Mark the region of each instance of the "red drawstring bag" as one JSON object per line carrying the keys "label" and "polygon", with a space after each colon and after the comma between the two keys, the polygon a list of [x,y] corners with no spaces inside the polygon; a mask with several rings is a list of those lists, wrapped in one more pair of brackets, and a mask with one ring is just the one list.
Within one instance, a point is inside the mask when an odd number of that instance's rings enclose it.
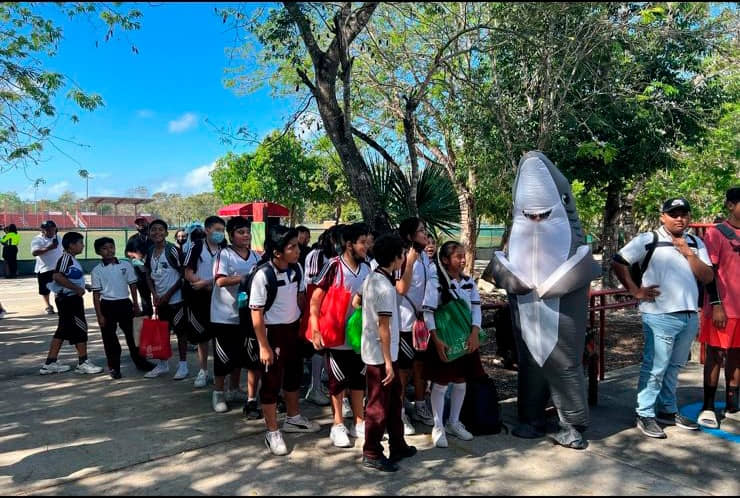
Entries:
{"label": "red drawstring bag", "polygon": [[142,323],[139,344],[139,351],[142,356],[148,359],[168,360],[172,355],[170,340],[169,324],[167,321],[159,320],[156,313],[154,319],[145,318]]}
{"label": "red drawstring bag", "polygon": [[351,292],[344,287],[344,272],[339,264],[337,270],[340,275],[340,280],[339,285],[332,285],[323,300],[321,307],[319,318],[319,328],[324,345],[328,348],[340,346],[345,344],[345,332],[347,316],[347,312],[351,297]]}

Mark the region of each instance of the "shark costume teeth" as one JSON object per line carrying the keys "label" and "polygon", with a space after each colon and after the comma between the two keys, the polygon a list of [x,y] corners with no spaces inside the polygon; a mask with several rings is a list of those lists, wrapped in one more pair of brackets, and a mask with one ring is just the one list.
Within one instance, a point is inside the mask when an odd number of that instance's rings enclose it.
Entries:
{"label": "shark costume teeth", "polygon": [[520,347],[519,400],[520,422],[544,424],[544,408],[550,393],[559,413],[567,445],[577,448],[580,443],[572,441],[588,423],[585,386],[581,364],[586,332],[587,295],[591,280],[600,276],[600,269],[585,241],[569,182],[548,158],[539,151],[530,151],[520,161],[513,189],[513,222],[507,252],[496,252],[483,276],[487,280],[493,279],[498,286],[506,290],[509,296],[515,330]]}

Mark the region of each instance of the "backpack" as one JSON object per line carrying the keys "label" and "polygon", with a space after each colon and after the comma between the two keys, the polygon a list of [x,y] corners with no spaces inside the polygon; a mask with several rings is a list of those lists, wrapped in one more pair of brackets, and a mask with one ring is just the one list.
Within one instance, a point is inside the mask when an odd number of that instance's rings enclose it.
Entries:
{"label": "backpack", "polygon": [[[630,265],[629,270],[630,275],[635,284],[639,287],[642,287],[642,278],[648,267],[650,261],[656,248],[661,247],[673,247],[673,243],[666,241],[659,241],[657,231],[652,231],[653,236],[652,241],[645,246],[646,254],[642,261]],[[695,237],[691,234],[687,234],[689,239],[688,246],[694,248],[698,248],[698,243]]]}
{"label": "backpack", "polygon": [[[173,244],[169,242],[165,242],[165,246],[164,251],[166,258],[167,262],[174,268],[178,269],[182,267],[181,260],[181,253],[179,248]],[[151,270],[151,262],[155,248],[156,247],[152,246],[147,250],[146,257],[146,261]],[[173,254],[173,249],[176,251],[177,255]]]}
{"label": "backpack", "polygon": [[494,380],[487,375],[477,379],[468,380],[465,397],[460,415],[460,420],[473,435],[482,435],[499,434],[502,430],[508,431],[502,420],[502,415]]}
{"label": "backpack", "polygon": [[[277,275],[269,261],[264,261],[252,267],[248,273],[242,277],[237,291],[239,298],[239,316],[240,324],[246,332],[246,337],[244,345],[248,356],[251,361],[255,362],[259,360],[259,349],[257,345],[256,333],[253,324],[251,316],[251,311],[248,305],[249,296],[254,278],[258,272],[264,270],[267,280],[267,294],[264,312],[268,311],[274,303],[277,295],[278,287]],[[290,264],[289,270],[294,272],[298,275],[299,288],[303,277],[302,269],[299,264]]]}

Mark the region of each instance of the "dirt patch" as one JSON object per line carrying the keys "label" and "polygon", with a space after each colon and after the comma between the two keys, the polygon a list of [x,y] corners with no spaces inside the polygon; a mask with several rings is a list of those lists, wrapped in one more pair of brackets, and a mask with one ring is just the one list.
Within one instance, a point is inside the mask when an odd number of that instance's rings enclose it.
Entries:
{"label": "dirt patch", "polygon": [[[640,363],[642,357],[643,339],[641,318],[637,309],[631,309],[606,310],[606,324],[604,337],[605,343],[605,372]],[[486,372],[495,380],[500,399],[504,399],[516,396],[517,386],[517,371],[504,368],[504,359],[497,355],[498,349],[494,327],[486,327],[489,339],[481,348],[481,359]],[[494,311],[486,311],[483,315],[483,325],[490,325],[493,321]],[[482,296],[484,303],[501,302],[496,296]],[[598,313],[595,324],[598,332]],[[595,346],[598,348],[598,338]]]}

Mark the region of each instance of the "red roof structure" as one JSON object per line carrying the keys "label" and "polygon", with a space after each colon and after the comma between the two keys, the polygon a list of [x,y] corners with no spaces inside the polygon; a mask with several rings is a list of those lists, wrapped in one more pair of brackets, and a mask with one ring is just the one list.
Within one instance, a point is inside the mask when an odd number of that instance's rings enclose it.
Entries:
{"label": "red roof structure", "polygon": [[264,214],[268,217],[286,217],[290,216],[290,210],[286,207],[276,203],[268,202],[254,202],[250,203],[237,203],[228,205],[221,208],[218,212],[219,216],[241,216],[249,218],[255,218],[256,221],[263,221],[256,219],[255,214],[261,210],[259,209],[265,209]]}

